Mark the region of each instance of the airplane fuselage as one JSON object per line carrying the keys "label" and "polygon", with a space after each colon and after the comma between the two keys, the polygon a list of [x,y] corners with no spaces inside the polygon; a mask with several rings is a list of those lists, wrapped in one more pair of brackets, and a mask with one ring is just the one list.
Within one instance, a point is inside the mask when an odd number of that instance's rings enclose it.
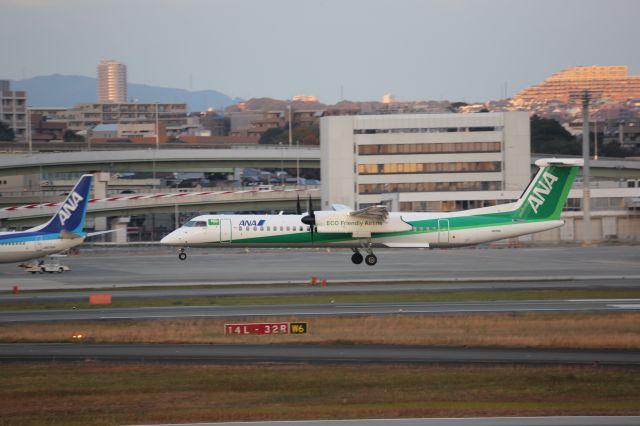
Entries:
{"label": "airplane fuselage", "polygon": [[20,232],[4,232],[0,234],[0,263],[20,262],[38,258],[69,249],[81,244],[84,240],[84,237],[76,238],[57,238],[51,234],[33,235],[26,235]]}
{"label": "airplane fuselage", "polygon": [[[410,247],[414,248],[425,247],[439,248],[464,246],[489,242],[552,229],[563,225],[563,220],[531,221],[514,220],[510,217],[493,214],[489,215],[470,216],[467,210],[466,214],[446,213],[390,213],[388,222],[384,224],[374,221],[348,219],[344,220],[334,218],[318,221],[316,229],[322,229],[311,234],[310,226],[301,223],[302,215],[203,215],[193,218],[189,223],[194,226],[183,226],[163,239],[162,243],[183,247],[218,247],[231,246],[254,247],[361,247],[364,240],[370,243],[371,247]],[[394,222],[405,226],[396,225],[394,229],[383,229],[386,224]],[[348,229],[352,223],[354,229]]]}

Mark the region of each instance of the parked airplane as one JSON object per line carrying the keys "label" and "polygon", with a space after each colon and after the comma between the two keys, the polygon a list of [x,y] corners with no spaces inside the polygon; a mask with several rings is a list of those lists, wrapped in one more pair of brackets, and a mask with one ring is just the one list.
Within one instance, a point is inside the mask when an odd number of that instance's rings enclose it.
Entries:
{"label": "parked airplane", "polygon": [[[185,249],[189,247],[241,246],[246,247],[316,247],[320,246],[347,247],[353,249],[352,262],[356,264],[365,263],[372,266],[378,262],[372,248],[381,247],[406,248],[434,248],[467,246],[549,230],[563,225],[560,215],[578,169],[583,160],[543,159],[535,162],[540,168],[519,199],[512,203],[449,213],[405,212],[388,212],[386,206],[375,205],[354,211],[345,206],[335,205],[332,211],[313,211],[310,201],[308,214],[286,215],[203,215],[195,217],[162,239],[160,243],[179,247],[179,257],[182,261],[187,257]],[[361,250],[366,251],[366,256],[362,256]]]}
{"label": "parked airplane", "polygon": [[83,243],[86,237],[97,235],[105,232],[86,233],[83,231],[92,180],[92,175],[86,173],[79,180],[55,215],[46,223],[23,231],[11,232],[0,232],[0,263],[19,262],[38,258],[63,251]]}

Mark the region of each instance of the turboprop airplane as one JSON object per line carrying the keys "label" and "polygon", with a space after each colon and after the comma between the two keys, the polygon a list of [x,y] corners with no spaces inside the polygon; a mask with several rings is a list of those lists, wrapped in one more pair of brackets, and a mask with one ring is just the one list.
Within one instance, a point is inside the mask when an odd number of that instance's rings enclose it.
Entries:
{"label": "turboprop airplane", "polygon": [[93,175],[85,174],[79,180],[57,212],[48,222],[24,231],[0,232],[0,263],[6,263],[19,262],[38,258],[63,251],[83,243],[85,238],[106,232],[87,233],[83,231]]}
{"label": "turboprop airplane", "polygon": [[[399,248],[433,248],[456,247],[478,244],[549,230],[563,225],[560,215],[582,160],[570,159],[542,159],[535,162],[540,168],[518,200],[511,203],[450,213],[406,212],[389,212],[386,206],[376,205],[354,211],[345,206],[335,205],[332,211],[314,211],[309,198],[309,211],[305,214],[287,215],[205,215],[197,216],[163,238],[160,243],[179,247],[179,259],[186,260],[186,247],[217,247],[226,246],[261,247],[347,247],[352,249],[351,261],[356,264],[364,262],[371,267],[377,263],[377,258],[371,249],[380,247]],[[362,255],[361,250],[366,251],[366,256]]]}

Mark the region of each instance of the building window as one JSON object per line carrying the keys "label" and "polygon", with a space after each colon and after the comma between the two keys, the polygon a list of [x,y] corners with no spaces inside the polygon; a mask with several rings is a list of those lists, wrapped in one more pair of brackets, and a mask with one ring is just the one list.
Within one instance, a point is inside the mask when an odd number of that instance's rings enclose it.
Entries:
{"label": "building window", "polygon": [[488,152],[501,152],[501,142],[462,142],[460,143],[427,143],[405,144],[386,144],[364,145],[358,145],[358,155],[391,155],[414,154],[449,153],[465,153]]}
{"label": "building window", "polygon": [[424,182],[402,183],[384,183],[362,184],[358,184],[358,193],[361,195],[402,192],[444,192],[467,191],[495,191],[503,189],[501,181],[471,181],[469,182]]}
{"label": "building window", "polygon": [[398,128],[376,129],[354,129],[353,134],[373,134],[406,133],[434,133],[457,132],[467,132],[490,131],[499,131],[504,128],[500,126],[487,126],[485,127],[445,127],[437,128],[439,127],[423,128]]}
{"label": "building window", "polygon": [[371,164],[359,164],[358,171],[360,175],[375,174],[415,174],[438,173],[455,173],[478,172],[497,172],[501,171],[501,161],[489,161],[485,162],[462,162],[440,163],[393,163]]}

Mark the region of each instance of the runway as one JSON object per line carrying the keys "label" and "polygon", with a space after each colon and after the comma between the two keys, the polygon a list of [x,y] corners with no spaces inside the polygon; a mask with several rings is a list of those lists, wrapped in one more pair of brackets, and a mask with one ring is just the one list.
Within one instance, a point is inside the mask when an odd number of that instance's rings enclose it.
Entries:
{"label": "runway", "polygon": [[640,352],[634,351],[552,350],[526,349],[470,348],[420,347],[380,345],[230,345],[183,344],[51,344],[0,344],[0,361],[84,361],[91,360],[110,361],[180,363],[256,363],[264,362],[291,363],[299,362],[310,363],[346,363],[457,364],[500,365],[504,364],[555,365],[640,366]]}
{"label": "runway", "polygon": [[502,301],[436,302],[387,303],[365,303],[343,304],[335,303],[300,305],[203,306],[151,307],[96,309],[36,310],[12,311],[0,311],[0,323],[71,321],[137,319],[157,320],[164,319],[209,318],[240,318],[274,316],[325,316],[348,315],[413,315],[464,313],[533,312],[619,312],[640,310],[640,299],[585,299],[583,300],[550,300]]}
{"label": "runway", "polygon": [[157,247],[136,250],[123,248],[99,249],[81,248],[81,255],[63,258],[63,262],[71,267],[72,271],[62,274],[27,274],[14,264],[0,265],[0,290],[10,291],[16,284],[23,290],[101,288],[141,286],[167,286],[245,284],[307,284],[313,276],[327,279],[329,283],[345,282],[362,284],[381,283],[440,283],[473,282],[482,283],[531,281],[529,282],[551,282],[612,280],[623,281],[640,278],[640,246],[616,246],[594,247],[562,247],[499,249],[478,248],[473,249],[425,250],[419,249],[377,250],[378,264],[373,267],[351,264],[349,251],[268,249],[248,251],[233,249],[188,250],[189,256],[186,261],[179,261],[174,251]]}

